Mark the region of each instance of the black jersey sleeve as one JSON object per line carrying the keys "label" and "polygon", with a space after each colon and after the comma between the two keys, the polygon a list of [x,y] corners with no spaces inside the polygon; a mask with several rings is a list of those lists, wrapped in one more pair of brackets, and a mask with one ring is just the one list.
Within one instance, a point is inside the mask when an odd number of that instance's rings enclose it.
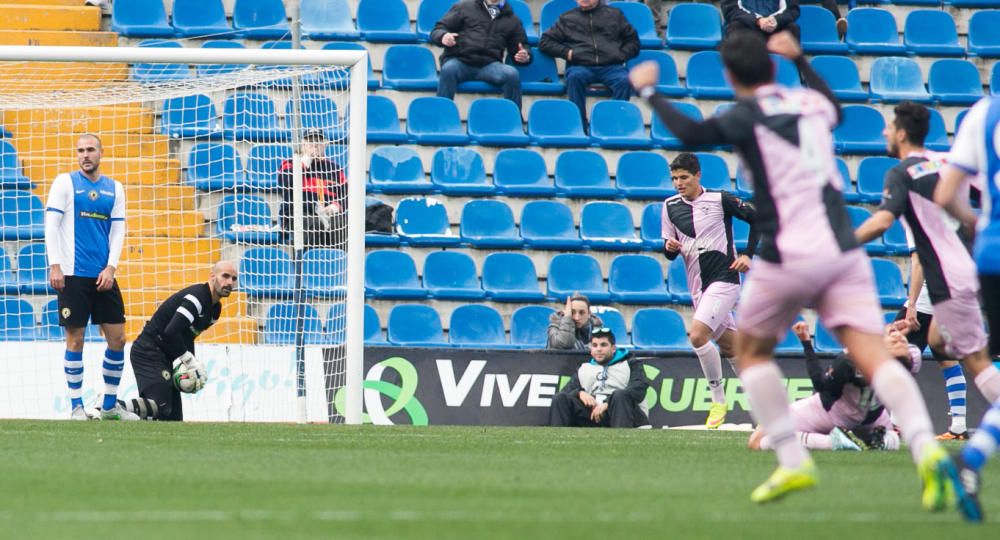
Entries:
{"label": "black jersey sleeve", "polygon": [[191,328],[206,310],[215,310],[210,295],[206,293],[207,287],[199,291],[181,292],[183,296],[177,307],[171,315],[168,323],[160,334],[160,344],[171,360],[183,354],[188,351],[185,336],[191,332]]}
{"label": "black jersey sleeve", "polygon": [[722,204],[725,215],[729,216],[733,216],[749,224],[750,227],[747,247],[740,253],[749,257],[753,257],[760,236],[759,232],[755,226],[756,209],[751,202],[742,200],[728,192],[722,192]]}
{"label": "black jersey sleeve", "polygon": [[811,340],[801,341],[804,356],[806,363],[807,372],[811,381],[815,392],[822,392],[825,384],[825,373],[815,353]]}
{"label": "black jersey sleeve", "polygon": [[906,210],[909,199],[909,183],[907,175],[899,167],[895,167],[886,172],[882,202],[879,209],[889,211],[898,219]]}

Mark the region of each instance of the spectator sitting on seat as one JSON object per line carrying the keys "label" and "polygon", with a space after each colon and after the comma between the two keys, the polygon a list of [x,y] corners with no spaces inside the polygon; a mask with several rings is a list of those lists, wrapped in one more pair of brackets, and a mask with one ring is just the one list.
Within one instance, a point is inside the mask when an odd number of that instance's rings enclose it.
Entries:
{"label": "spectator sitting on seat", "polygon": [[[302,142],[302,175],[303,227],[306,247],[343,247],[346,243],[346,227],[347,187],[342,169],[339,165],[325,157],[327,142],[322,129],[315,128],[305,131]],[[285,160],[279,168],[277,179],[282,198],[279,214],[279,220],[282,230],[289,232],[294,231],[293,214],[293,160]]]}
{"label": "spectator sitting on seat", "polygon": [[549,56],[567,59],[565,77],[568,97],[579,108],[583,126],[587,126],[586,111],[586,87],[593,83],[602,83],[610,88],[614,100],[628,100],[632,94],[625,62],[638,55],[640,48],[637,32],[627,20],[622,11],[605,5],[603,0],[576,0],[577,7],[563,13],[553,25],[541,37],[540,50]]}
{"label": "spectator sitting on seat", "polygon": [[608,427],[631,428],[649,425],[648,407],[643,403],[649,384],[644,372],[643,363],[625,349],[617,349],[614,333],[609,328],[598,328],[593,331],[590,343],[591,359],[580,366],[565,388],[554,396],[550,409],[550,427]]}
{"label": "spectator sitting on seat", "polygon": [[523,24],[505,0],[464,0],[454,5],[436,24],[430,35],[430,41],[445,47],[440,59],[441,66],[437,96],[453,99],[458,83],[470,80],[479,80],[501,87],[504,96],[521,108],[521,83],[517,69],[502,62],[505,49],[515,63],[524,65],[532,62]]}
{"label": "spectator sitting on seat", "polygon": [[547,349],[564,349],[587,350],[590,345],[592,329],[603,326],[603,321],[595,315],[591,314],[589,298],[576,294],[567,298],[564,311],[554,313],[550,316],[547,334]]}
{"label": "spectator sitting on seat", "polygon": [[796,23],[800,13],[799,0],[721,0],[721,6],[726,24],[726,35],[728,36],[735,32],[749,30],[759,32],[765,39],[783,30],[788,30],[799,40],[801,31]]}

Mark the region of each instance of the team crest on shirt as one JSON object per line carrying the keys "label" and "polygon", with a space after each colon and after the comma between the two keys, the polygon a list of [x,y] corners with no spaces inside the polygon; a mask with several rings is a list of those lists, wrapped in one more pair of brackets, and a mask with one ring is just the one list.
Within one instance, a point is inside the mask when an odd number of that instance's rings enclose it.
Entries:
{"label": "team crest on shirt", "polygon": [[90,190],[87,195],[88,197],[91,201],[96,201],[99,197],[99,193],[95,190]]}
{"label": "team crest on shirt", "polygon": [[161,374],[164,380],[169,380],[170,378],[170,372],[167,370],[162,370]]}
{"label": "team crest on shirt", "polygon": [[70,317],[71,313],[71,309],[69,307],[66,307],[62,308],[61,313],[64,319],[68,319]]}

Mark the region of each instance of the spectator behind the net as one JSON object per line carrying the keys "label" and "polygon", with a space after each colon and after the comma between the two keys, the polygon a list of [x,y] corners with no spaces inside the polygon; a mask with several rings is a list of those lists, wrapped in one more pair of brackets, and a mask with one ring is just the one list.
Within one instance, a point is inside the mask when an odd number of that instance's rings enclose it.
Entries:
{"label": "spectator behind the net", "polygon": [[638,55],[640,48],[637,32],[627,20],[622,11],[606,5],[604,0],[576,0],[577,7],[563,13],[553,25],[541,37],[540,50],[549,56],[566,59],[565,79],[568,97],[579,109],[583,125],[587,126],[586,111],[586,88],[593,83],[602,83],[611,90],[613,100],[629,100],[632,94],[625,62]]}
{"label": "spectator behind the net", "polygon": [[603,321],[591,313],[589,300],[586,296],[576,294],[566,299],[564,311],[555,312],[550,317],[547,332],[547,349],[562,349],[587,350],[590,346],[592,329],[603,327]]}
{"label": "spectator behind the net", "polygon": [[[305,131],[302,142],[302,176],[303,226],[306,247],[335,247],[342,248],[346,241],[347,187],[342,169],[337,163],[325,157],[327,143],[323,130],[315,128]],[[293,160],[284,160],[279,169],[277,179],[282,198],[279,214],[279,221],[283,231],[290,232],[294,231],[293,214]]]}
{"label": "spectator behind the net", "polygon": [[504,51],[516,63],[524,65],[532,62],[524,26],[505,0],[464,0],[452,6],[436,24],[430,35],[430,41],[445,47],[440,59],[441,66],[437,96],[453,99],[458,83],[470,80],[482,81],[501,87],[504,96],[521,108],[521,84],[517,69],[503,63]]}
{"label": "spectator behind the net", "polygon": [[766,39],[783,30],[787,30],[793,34],[797,40],[800,39],[800,30],[796,22],[800,14],[799,0],[721,0],[721,5],[726,24],[726,33],[727,37],[735,32],[744,31],[756,31]]}

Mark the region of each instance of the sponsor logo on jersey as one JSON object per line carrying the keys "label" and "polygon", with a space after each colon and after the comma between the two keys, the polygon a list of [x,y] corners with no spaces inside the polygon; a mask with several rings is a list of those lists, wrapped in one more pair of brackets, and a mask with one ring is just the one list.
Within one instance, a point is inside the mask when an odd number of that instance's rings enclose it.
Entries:
{"label": "sponsor logo on jersey", "polygon": [[88,211],[81,211],[79,215],[83,218],[86,218],[102,220],[108,220],[109,216],[101,213]]}

